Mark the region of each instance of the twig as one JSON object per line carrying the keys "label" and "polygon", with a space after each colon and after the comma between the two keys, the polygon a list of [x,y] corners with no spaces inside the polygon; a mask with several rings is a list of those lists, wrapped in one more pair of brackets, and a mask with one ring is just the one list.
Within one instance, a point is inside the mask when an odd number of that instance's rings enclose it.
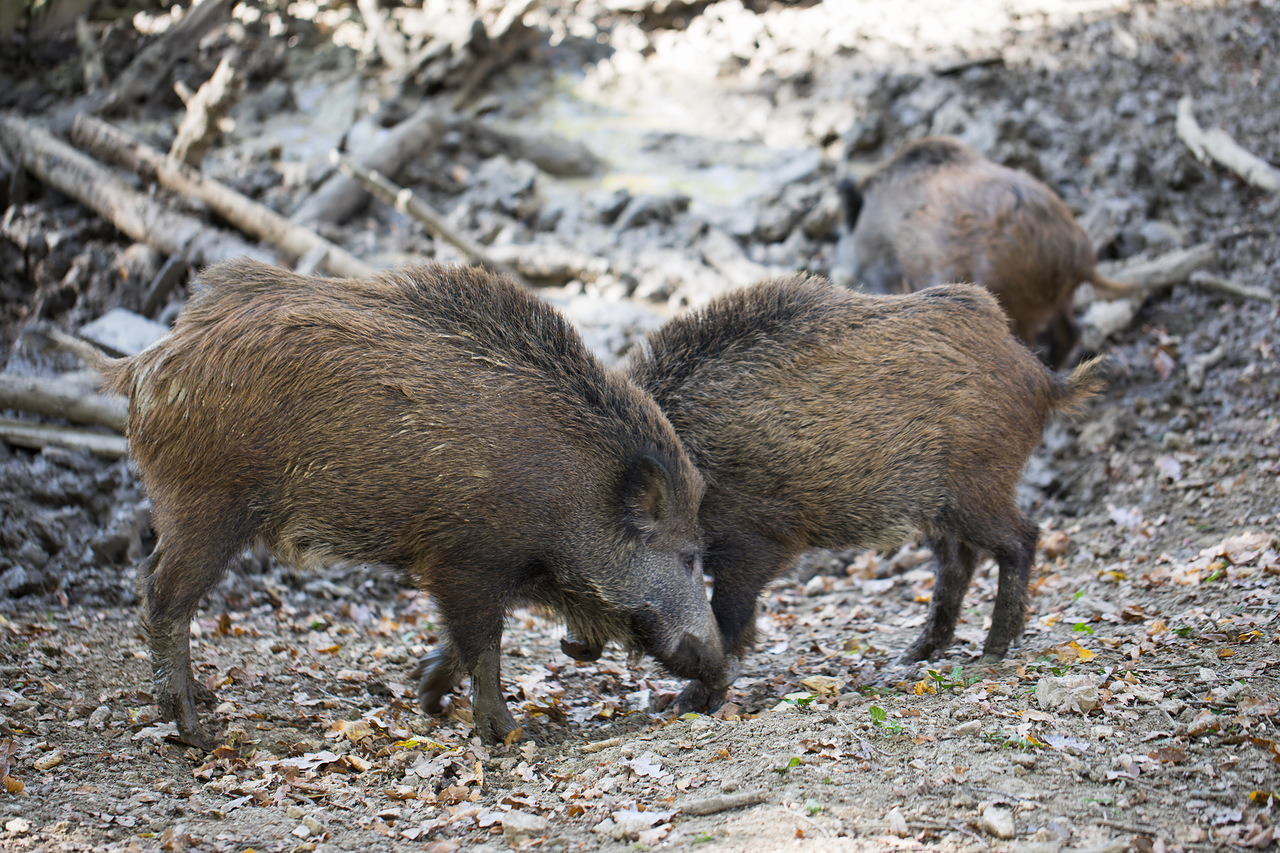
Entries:
{"label": "twig", "polygon": [[825,837],[830,838],[831,836],[829,831],[819,823],[807,816],[794,811],[791,811],[793,816],[810,824],[817,828]]}
{"label": "twig", "polygon": [[[443,134],[445,123],[440,111],[433,103],[424,105],[389,131],[372,149],[358,157],[359,164],[364,169],[376,171],[393,179],[405,162],[423,152]],[[369,194],[355,178],[339,173],[332,176],[296,207],[290,217],[293,222],[300,224],[323,222],[342,224],[367,203]]]}
{"label": "twig", "polygon": [[693,816],[704,816],[738,808],[756,805],[765,802],[769,799],[769,793],[765,790],[752,791],[726,794],[692,801],[680,807],[681,814]]}
{"label": "twig", "polygon": [[24,167],[45,184],[90,208],[132,239],[145,243],[165,253],[183,255],[199,266],[244,255],[268,262],[276,260],[270,254],[230,233],[216,230],[189,216],[172,211],[154,199],[133,189],[109,170],[33,123],[13,116],[0,116],[0,141]]}
{"label": "twig", "polygon": [[217,124],[227,113],[239,97],[241,86],[236,74],[235,64],[239,58],[239,51],[232,47],[223,57],[214,73],[189,99],[185,99],[186,113],[179,127],[174,141],[169,150],[170,157],[193,168],[198,168],[203,157],[217,135]]}
{"label": "twig", "polygon": [[1142,835],[1156,835],[1159,831],[1157,828],[1108,819],[1093,818],[1093,820],[1096,824]]}
{"label": "twig", "polygon": [[1217,257],[1217,250],[1213,243],[1203,243],[1186,249],[1176,250],[1148,259],[1127,263],[1122,266],[1109,268],[1108,275],[1126,285],[1131,291],[1156,289],[1171,286],[1187,281],[1192,274],[1214,263]]}
{"label": "twig", "polygon": [[1218,291],[1240,297],[1268,302],[1273,305],[1280,305],[1280,297],[1260,288],[1255,288],[1233,282],[1204,270],[1198,270],[1189,276],[1188,283],[1196,286]]}
{"label": "twig", "polygon": [[127,416],[127,405],[121,397],[98,394],[81,383],[61,377],[51,378],[0,373],[0,410],[11,409],[53,417],[65,418],[80,423],[105,426],[123,434]]}
{"label": "twig", "polygon": [[117,459],[126,456],[128,451],[127,441],[122,437],[67,427],[46,425],[12,419],[0,419],[0,438],[13,445],[35,449],[41,449],[52,446],[73,450],[84,450],[106,459]]}
{"label": "twig", "polygon": [[578,751],[582,753],[594,753],[622,744],[625,738],[620,737],[615,737],[604,740],[586,744],[580,747]]}
{"label": "twig", "polygon": [[331,159],[343,173],[356,179],[375,196],[422,223],[433,235],[451,244],[478,263],[496,272],[507,275],[523,284],[527,284],[522,277],[508,266],[490,256],[479,246],[466,237],[455,232],[444,222],[443,218],[409,189],[399,187],[375,171],[358,169],[334,150],[330,153]]}
{"label": "twig", "polygon": [[1230,135],[1220,128],[1201,129],[1193,114],[1193,102],[1191,96],[1182,96],[1177,105],[1175,128],[1178,136],[1201,162],[1215,161],[1233,172],[1251,185],[1272,192],[1280,190],[1280,170],[1241,147]]}
{"label": "twig", "polygon": [[153,177],[164,187],[202,200],[228,221],[245,233],[299,256],[317,247],[323,247],[327,253],[327,267],[334,274],[356,278],[366,277],[374,273],[374,268],[310,230],[294,224],[272,210],[245,197],[231,188],[165,156],[162,152],[134,139],[111,124],[87,115],[78,116],[73,127],[73,138],[81,145],[148,177]]}

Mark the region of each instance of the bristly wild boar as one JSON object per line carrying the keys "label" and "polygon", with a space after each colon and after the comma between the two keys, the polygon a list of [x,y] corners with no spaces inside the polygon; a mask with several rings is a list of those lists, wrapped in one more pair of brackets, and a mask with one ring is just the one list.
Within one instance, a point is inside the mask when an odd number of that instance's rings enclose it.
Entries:
{"label": "bristly wild boar", "polygon": [[[1001,659],[1023,628],[1038,528],[1015,505],[1015,487],[1050,415],[1076,415],[1105,382],[1106,360],[1094,359],[1064,378],[1051,371],[1009,333],[1004,315],[990,293],[973,285],[941,285],[908,295],[868,295],[837,287],[821,279],[796,275],[723,295],[699,311],[670,320],[632,352],[627,374],[661,406],[708,484],[699,515],[706,543],[705,570],[715,578],[712,605],[728,651],[740,657],[753,641],[756,600],[763,587],[811,548],[891,548],[922,534],[937,558],[936,581],[925,629],[901,656],[904,661],[925,660],[949,644],[980,553],[991,553],[999,565],[998,588],[983,660]],[[681,699],[686,708],[714,706],[724,695],[713,685],[690,684]]]}
{"label": "bristly wild boar", "polygon": [[305,277],[247,260],[212,266],[170,335],[136,357],[96,361],[112,389],[128,396],[130,450],[151,499],[158,546],[140,571],[145,623],[150,635],[158,702],[190,745],[210,746],[194,705],[199,692],[190,668],[189,621],[201,598],[217,584],[230,560],[256,539],[290,564],[379,563],[398,568],[437,601],[448,641],[420,667],[420,699],[431,712],[463,673],[471,676],[475,727],[483,739],[501,740],[517,726],[501,693],[499,649],[505,615],[516,604],[538,604],[564,616],[573,632],[599,645],[610,639],[649,653],[679,676],[723,684],[726,659],[704,587],[696,513],[704,485],[667,420],[651,399],[620,375],[602,368],[558,312],[506,278],[469,267],[419,266],[361,281]]}
{"label": "bristly wild boar", "polygon": [[947,282],[974,282],[991,290],[1007,314],[1013,333],[1031,348],[1041,348],[1047,363],[1056,369],[1066,364],[1079,337],[1073,317],[1072,296],[1079,283],[1088,282],[1109,298],[1124,295],[1133,289],[1098,273],[1093,245],[1063,202],[1049,187],[1025,173],[992,163],[952,138],[930,137],[911,143],[866,178],[860,188],[851,178],[840,182],[846,240],[852,242],[852,281],[878,293],[908,292]]}

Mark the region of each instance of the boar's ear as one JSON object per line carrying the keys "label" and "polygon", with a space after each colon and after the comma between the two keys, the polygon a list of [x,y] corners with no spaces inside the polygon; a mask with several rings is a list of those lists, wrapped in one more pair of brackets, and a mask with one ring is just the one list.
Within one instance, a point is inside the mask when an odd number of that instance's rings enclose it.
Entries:
{"label": "boar's ear", "polygon": [[624,510],[628,520],[636,529],[647,530],[668,516],[673,504],[673,487],[667,467],[654,455],[646,451],[639,451],[633,459],[625,480],[622,493]]}

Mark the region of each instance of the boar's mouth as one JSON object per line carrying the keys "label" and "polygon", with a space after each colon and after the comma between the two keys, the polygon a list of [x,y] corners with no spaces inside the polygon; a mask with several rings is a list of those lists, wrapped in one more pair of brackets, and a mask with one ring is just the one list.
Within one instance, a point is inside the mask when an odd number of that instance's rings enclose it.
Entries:
{"label": "boar's mouth", "polygon": [[671,673],[682,678],[698,680],[710,685],[721,684],[728,675],[728,666],[719,630],[714,627],[708,635],[676,625],[671,625],[654,611],[646,611],[633,618],[633,634],[639,646],[651,655]]}

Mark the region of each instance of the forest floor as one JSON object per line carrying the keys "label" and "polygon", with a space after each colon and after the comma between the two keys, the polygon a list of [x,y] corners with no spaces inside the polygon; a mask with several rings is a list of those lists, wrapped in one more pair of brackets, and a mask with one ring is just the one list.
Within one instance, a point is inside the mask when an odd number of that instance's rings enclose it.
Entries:
{"label": "forest floor", "polygon": [[[239,561],[193,622],[193,665],[221,704],[206,711],[223,744],[209,755],[181,745],[152,702],[147,644],[137,619],[134,562],[152,547],[145,496],[125,461],[0,444],[0,842],[4,850],[268,851],[642,848],[986,851],[1267,849],[1275,844],[1280,758],[1280,324],[1275,305],[1182,284],[1151,294],[1104,344],[1124,370],[1079,423],[1052,426],[1028,468],[1020,500],[1043,528],[1026,635],[999,665],[976,664],[995,591],[994,572],[980,569],[947,656],[886,679],[887,668],[923,623],[933,580],[927,551],[816,553],[762,596],[758,643],[720,712],[678,717],[666,708],[681,687],[647,659],[634,664],[613,648],[594,664],[564,657],[556,624],[518,611],[504,634],[503,686],[528,740],[491,748],[472,738],[466,696],[458,693],[445,720],[424,716],[413,701],[412,663],[438,641],[430,599],[369,566],[304,573],[252,554]],[[1120,262],[1199,244],[1215,247],[1214,274],[1280,296],[1280,198],[1194,156],[1175,134],[1175,105],[1187,94],[1203,127],[1221,127],[1261,159],[1280,165],[1280,5],[1260,2],[992,0],[950,5],[904,0],[834,4],[658,0],[547,0],[523,11],[530,41],[484,78],[462,112],[453,106],[485,46],[476,16],[501,45],[502,5],[446,0],[393,10],[384,32],[431,58],[396,70],[353,4],[245,2],[113,122],[165,150],[184,111],[172,83],[198,88],[233,45],[247,85],[200,169],[287,215],[329,177],[331,146],[358,153],[423,104],[439,103],[443,126],[396,174],[460,230],[524,271],[610,361],[666,315],[774,271],[831,271],[838,233],[837,177],[865,170],[914,137],[944,132],[1045,181],[1092,227],[1102,260]],[[0,157],[0,368],[36,377],[77,365],[36,351],[21,333],[37,320],[75,329],[118,306],[171,321],[190,287],[186,279],[147,305],[167,254],[128,239],[101,217]],[[85,54],[65,31],[38,37],[19,28],[0,52],[0,111],[50,122],[85,95]],[[463,256],[393,208],[377,202],[317,230],[373,266]],[[85,36],[100,47],[107,81],[164,31],[165,13],[143,2],[137,14],[91,17]],[[226,230],[204,204],[125,178],[166,204]],[[530,153],[539,134],[573,162],[560,167]],[[531,269],[539,252],[564,261]]]}

